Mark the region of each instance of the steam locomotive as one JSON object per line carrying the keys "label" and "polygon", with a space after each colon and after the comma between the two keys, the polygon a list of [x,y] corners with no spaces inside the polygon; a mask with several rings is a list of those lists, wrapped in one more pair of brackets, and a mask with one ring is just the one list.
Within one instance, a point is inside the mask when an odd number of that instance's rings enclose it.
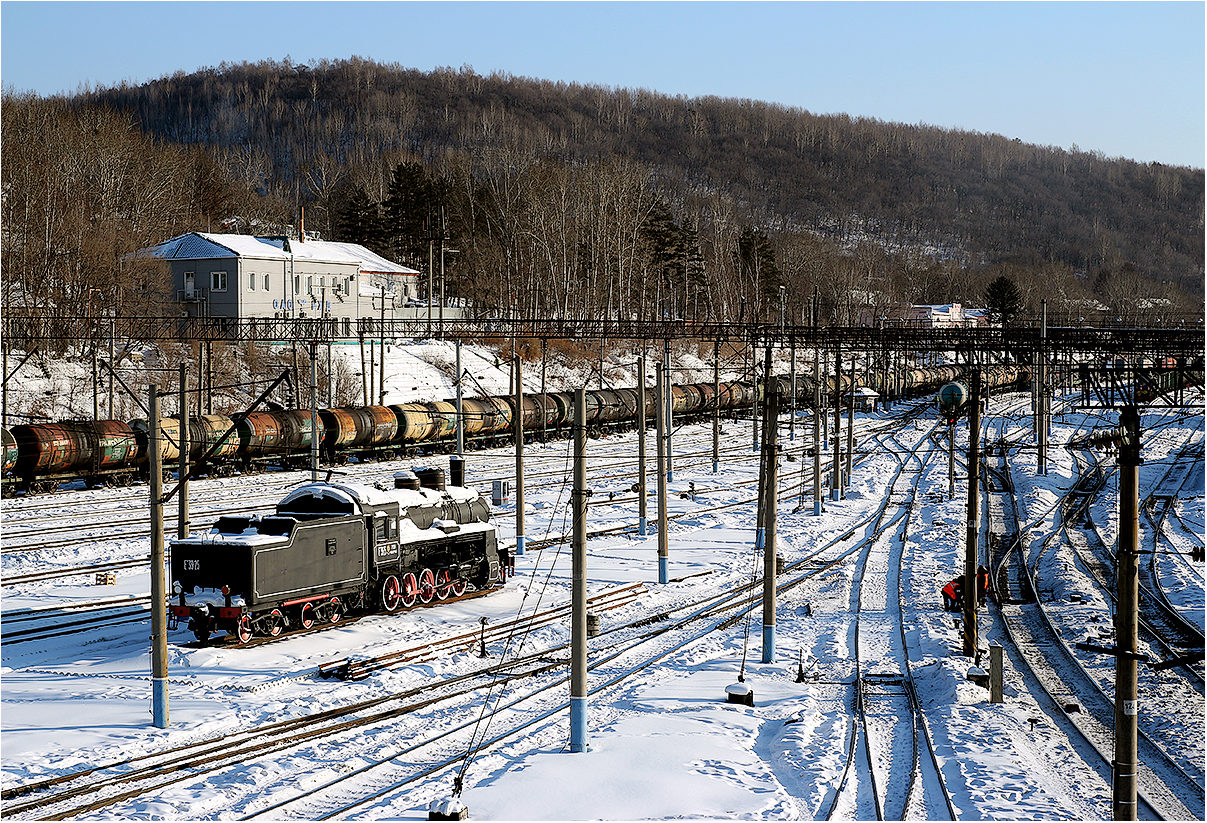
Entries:
{"label": "steam locomotive", "polygon": [[273,515],[244,517],[221,516],[209,531],[171,542],[171,600],[167,609],[171,629],[183,622],[203,644],[216,631],[226,631],[244,645],[257,635],[275,637],[295,625],[307,630],[319,622],[336,623],[348,612],[383,611],[387,613],[476,591],[486,591],[505,582],[507,557],[499,548],[487,501],[472,489],[444,485],[440,470],[396,473],[394,488],[350,483],[313,482],[294,489],[277,504]]}

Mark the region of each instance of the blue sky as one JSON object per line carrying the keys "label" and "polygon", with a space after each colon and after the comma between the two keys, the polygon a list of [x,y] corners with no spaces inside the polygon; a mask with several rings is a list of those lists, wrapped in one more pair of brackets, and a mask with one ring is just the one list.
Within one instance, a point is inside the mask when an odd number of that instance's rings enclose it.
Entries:
{"label": "blue sky", "polygon": [[1102,151],[1106,155],[1200,167],[1204,165],[1204,4],[1200,2],[847,3],[377,2],[135,2],[65,3],[0,2],[0,79],[5,89],[50,94],[127,81],[134,83],[227,61],[361,57],[427,70],[468,64],[483,75],[497,69],[516,75],[621,87],[642,87],[669,94],[754,98],[830,113],[1004,134],[1027,142]]}

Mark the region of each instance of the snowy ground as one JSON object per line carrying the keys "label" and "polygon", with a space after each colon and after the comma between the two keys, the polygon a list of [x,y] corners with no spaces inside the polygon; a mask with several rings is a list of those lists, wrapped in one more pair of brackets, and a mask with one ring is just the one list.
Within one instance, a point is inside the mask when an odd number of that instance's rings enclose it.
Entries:
{"label": "snowy ground", "polygon": [[[695,639],[607,689],[609,675],[659,654],[662,647],[644,646],[592,672],[588,753],[569,754],[567,710],[543,720],[532,702],[499,709],[491,734],[531,720],[533,726],[480,752],[468,769],[463,799],[475,819],[812,819],[835,807],[838,818],[874,818],[866,776],[857,768],[837,798],[853,716],[853,613],[879,578],[858,554],[780,596],[775,661],[761,664],[760,612],[725,628],[694,624]],[[374,615],[318,632],[248,648],[195,646],[183,627],[170,637],[171,728],[151,728],[147,623],[123,624],[49,641],[3,645],[0,701],[5,789],[42,778],[435,682],[484,664],[469,650],[346,683],[315,677],[317,665],[351,655],[376,654],[466,632],[569,600],[569,547],[553,547],[518,558],[516,577],[487,597],[389,616]],[[831,557],[854,544],[890,488],[908,451],[923,461],[905,543],[885,541],[869,561],[892,573],[892,557],[901,554],[899,592],[913,677],[945,784],[960,819],[1105,819],[1110,817],[1110,784],[1079,743],[1065,735],[1008,656],[1005,704],[990,705],[987,691],[965,679],[969,666],[950,615],[939,609],[939,587],[959,570],[964,531],[963,475],[955,499],[947,499],[947,460],[926,437],[936,421],[929,415],[896,427],[895,454],[871,441],[844,500],[827,502],[822,518],[784,502],[778,513],[778,549],[788,563],[813,555]],[[374,793],[439,758],[465,750],[481,697],[423,709],[385,725],[276,753],[119,803],[101,816],[146,819],[310,818]],[[640,580],[647,590],[633,604],[600,614],[601,630],[672,608],[750,580],[754,557],[753,504],[708,512],[716,504],[751,500],[758,462],[747,421],[724,424],[726,459],[718,475],[711,472],[709,426],[686,426],[676,433],[677,467],[671,489],[670,576],[682,582],[657,584],[656,536],[610,536],[589,542],[588,580],[593,593]],[[590,529],[637,522],[637,507],[630,492],[635,434],[589,442]],[[4,587],[1,619],[25,609],[148,593],[146,577],[124,571],[112,587],[81,578]],[[1027,522],[1038,521],[1072,481],[1072,457],[1055,447],[1048,476],[1034,475],[1034,451],[1022,448],[1014,471]],[[445,771],[357,806],[346,815],[374,819],[426,819],[428,801],[450,794],[453,775]],[[528,540],[569,532],[567,485],[532,483],[525,496]],[[1081,591],[1082,622],[1110,623],[1106,604],[1068,557],[1047,564],[1054,598]],[[410,367],[388,360],[409,376],[395,400],[451,395],[451,379],[429,366],[452,347],[436,343]],[[1203,773],[1202,694],[1196,703],[1175,706],[1165,714],[1186,743],[1181,757]],[[65,566],[148,552],[146,538],[104,544],[85,536],[73,550],[41,561]],[[191,493],[195,508],[214,496],[254,496],[267,482],[305,479],[297,473],[199,481]],[[1203,566],[1170,556],[1171,595],[1186,612],[1203,614]],[[1161,427],[1144,445],[1154,464],[1204,432],[1199,413]],[[498,450],[469,454],[468,485],[482,487],[515,471],[512,452]],[[996,400],[986,427],[1018,436],[1029,424],[1024,395]],[[559,442],[526,450],[527,472],[569,470],[569,443]],[[1177,512],[1202,539],[1202,481],[1185,484]],[[71,508],[110,491],[59,493],[47,513],[73,513],[82,530],[92,514]],[[566,621],[528,635],[524,652],[555,646],[570,636]],[[725,704],[724,692],[744,667],[755,706]],[[981,615],[981,642],[1005,642],[994,607]],[[1071,412],[1054,426],[1054,443],[1094,423]],[[482,383],[488,391],[506,391],[506,374],[481,357]],[[503,542],[514,542],[514,506],[493,513]],[[529,687],[517,684],[491,693],[490,706],[505,707]],[[357,474],[387,477],[410,462],[354,467]],[[800,480],[801,461],[780,463],[781,489]],[[881,770],[910,774],[887,761],[910,753],[896,744],[881,753]],[[1111,493],[1094,506],[1094,517],[1106,524],[1116,503]],[[413,757],[405,754],[408,742],[436,737],[433,747]],[[873,595],[878,612],[895,602],[891,585]],[[931,798],[914,816],[945,815]],[[865,427],[900,409],[857,418]],[[295,796],[330,784],[334,787],[284,806]],[[129,503],[131,520],[146,516],[141,503]],[[487,648],[495,662],[506,651],[501,641]],[[651,459],[649,511],[656,513]],[[6,555],[4,569],[10,577],[19,560]],[[808,670],[805,683],[796,682],[798,662]],[[800,428],[789,454],[805,445]],[[679,497],[694,482],[696,501]],[[914,478],[897,481],[895,499]],[[856,539],[833,542],[854,527]]]}

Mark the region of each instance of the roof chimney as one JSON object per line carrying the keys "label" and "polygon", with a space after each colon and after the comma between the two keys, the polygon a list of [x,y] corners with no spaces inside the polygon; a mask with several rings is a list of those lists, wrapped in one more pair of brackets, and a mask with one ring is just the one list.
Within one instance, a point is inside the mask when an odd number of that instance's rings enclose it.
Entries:
{"label": "roof chimney", "polygon": [[304,206],[300,206],[299,236],[299,242],[304,243],[305,241],[304,216]]}

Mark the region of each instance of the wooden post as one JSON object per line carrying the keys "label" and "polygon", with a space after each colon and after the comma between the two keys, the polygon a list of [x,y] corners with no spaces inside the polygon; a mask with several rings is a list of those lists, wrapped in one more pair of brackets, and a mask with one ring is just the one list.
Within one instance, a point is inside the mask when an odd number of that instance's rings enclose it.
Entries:
{"label": "wooden post", "polygon": [[714,341],[714,364],[713,375],[714,405],[712,419],[713,428],[712,433],[712,458],[713,474],[719,473],[719,459],[720,405],[721,401],[719,391],[719,359],[720,337]]}
{"label": "wooden post", "polygon": [[648,531],[647,493],[646,480],[646,417],[645,360],[644,356],[637,360],[637,435],[638,457],[638,501],[639,515],[638,532],[640,536],[646,536]]}

